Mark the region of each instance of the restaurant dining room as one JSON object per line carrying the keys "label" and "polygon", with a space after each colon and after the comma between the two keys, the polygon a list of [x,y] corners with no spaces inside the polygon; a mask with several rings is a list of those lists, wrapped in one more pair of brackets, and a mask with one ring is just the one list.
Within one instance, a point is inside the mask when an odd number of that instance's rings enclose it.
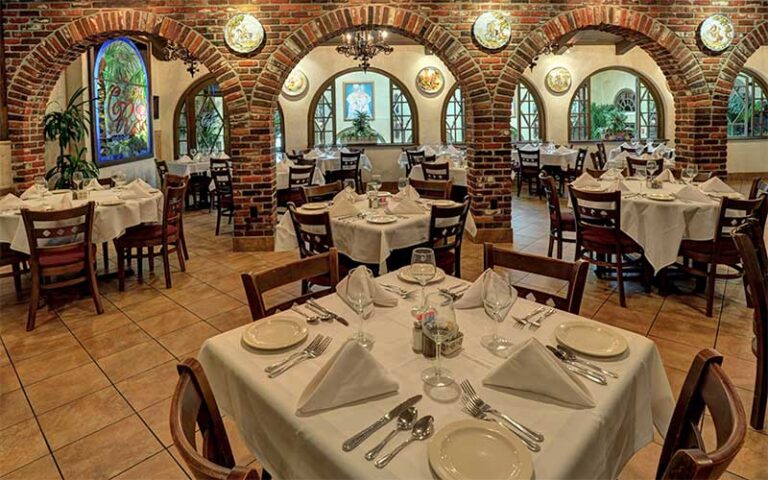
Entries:
{"label": "restaurant dining room", "polygon": [[768,13],[764,0],[508,0],[349,0],[0,0],[0,480],[108,480],[414,479],[463,480],[768,479]]}

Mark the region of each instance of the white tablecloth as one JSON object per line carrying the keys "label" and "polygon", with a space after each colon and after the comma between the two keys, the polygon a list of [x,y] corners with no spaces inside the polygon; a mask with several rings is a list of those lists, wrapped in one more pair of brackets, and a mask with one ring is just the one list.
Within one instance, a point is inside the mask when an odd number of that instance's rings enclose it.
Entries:
{"label": "white tablecloth", "polygon": [[[97,206],[95,212],[93,235],[93,243],[98,244],[110,241],[122,235],[128,227],[134,226],[143,223],[157,222],[162,219],[163,199],[163,194],[158,191],[151,198],[136,200],[127,200],[122,205],[114,206]],[[11,249],[28,254],[30,250],[23,221],[20,214],[4,213],[0,215],[0,242],[9,243]],[[88,199],[96,201],[107,198],[114,198],[116,194],[113,190],[91,191]],[[56,208],[66,195],[53,195],[45,198],[46,203]],[[78,206],[84,204],[86,200],[72,200],[72,206]],[[31,200],[32,207],[40,205],[40,200]],[[67,194],[71,200],[73,194]]]}
{"label": "white tablecloth", "polygon": [[201,161],[193,162],[185,162],[175,161],[167,162],[167,165],[169,173],[179,176],[190,176],[191,174],[204,173],[208,172],[210,169],[210,160],[206,159]]}
{"label": "white tablecloth", "polygon": [[[570,168],[575,168],[575,164],[578,154],[578,150],[558,151],[554,151],[541,147],[540,149],[540,165],[543,166],[559,167],[564,171]],[[513,161],[519,160],[519,156],[517,150],[512,150],[512,157]]]}
{"label": "white tablecloth", "polygon": [[[390,251],[422,244],[428,240],[429,232],[430,212],[425,208],[424,213],[405,215],[394,223],[383,225],[371,224],[362,219],[351,220],[347,219],[341,220],[332,218],[331,223],[334,245],[339,251],[357,262],[380,265],[378,270],[382,273],[386,272],[386,259],[390,256]],[[298,248],[293,225],[288,211],[281,218],[276,228],[275,243],[275,251],[286,251]],[[472,215],[468,214],[465,229],[472,236],[476,235],[477,231]],[[357,202],[356,207],[361,211],[367,209],[367,199]]]}
{"label": "white tablecloth", "polygon": [[[341,166],[340,157],[340,153],[337,152],[333,153],[322,153],[319,155],[314,154],[311,152],[303,156],[307,159],[316,159],[316,164],[317,168],[323,175],[328,171],[333,171],[340,170]],[[364,170],[371,171],[373,170],[371,162],[365,153],[362,153],[360,159],[360,168]]]}
{"label": "white tablecloth", "polygon": [[[452,185],[459,186],[467,186],[467,171],[466,167],[456,167],[451,162],[449,170],[450,180],[452,181]],[[422,165],[415,165],[411,171],[409,178],[420,180],[424,180]]]}
{"label": "white tablecloth", "polygon": [[[627,157],[631,154],[628,152],[620,152],[615,155],[609,155],[609,159],[605,168],[616,168],[621,169],[627,166]],[[665,158],[663,162],[664,168],[672,169],[676,167],[676,162],[672,159]],[[647,160],[657,160],[660,156],[644,154],[641,158]]]}
{"label": "white tablecloth", "polygon": [[[470,418],[461,408],[460,401],[438,402],[428,396],[420,379],[421,371],[430,365],[430,361],[411,351],[412,318],[409,312],[412,302],[401,300],[396,308],[376,308],[373,318],[366,322],[366,330],[376,338],[372,353],[400,384],[396,395],[297,418],[295,411],[300,394],[310,380],[356,328],[357,316],[335,295],[322,298],[320,303],[348,319],[352,325],[345,327],[336,322],[309,326],[309,338],[320,332],[334,338],[329,350],[319,359],[302,363],[275,379],[268,379],[263,367],[285,356],[250,350],[241,343],[242,327],[211,338],[204,343],[198,356],[205,370],[220,408],[233,417],[246,443],[263,465],[277,478],[382,478],[435,479],[428,464],[427,441],[410,445],[384,469],[377,469],[362,455],[386,435],[394,423],[386,425],[351,453],[342,452],[341,445],[344,440],[372,423],[398,403],[415,394],[425,394],[417,406],[420,415],[434,415],[436,432],[453,422]],[[536,479],[616,478],[630,457],[653,439],[654,425],[664,434],[673,411],[674,401],[657,348],[650,339],[616,328],[629,342],[628,354],[603,363],[621,376],[604,386],[585,381],[597,404],[594,409],[575,409],[527,396],[521,396],[483,387],[481,379],[502,360],[493,356],[480,346],[480,338],[491,323],[481,309],[456,311],[457,321],[464,336],[463,350],[457,357],[443,361],[458,380],[470,379],[484,400],[546,436],[540,453],[532,453]],[[502,334],[518,343],[532,336],[547,344],[555,343],[553,329],[563,321],[587,319],[557,311],[536,331],[514,329],[508,319],[502,326]],[[520,299],[510,313],[520,316],[533,310],[535,303]],[[393,273],[385,277],[389,283],[398,283]],[[286,312],[289,316],[303,321],[297,314]],[[442,283],[448,285],[457,283],[452,279]],[[406,438],[402,432],[397,440]],[[394,447],[395,441],[384,452]]]}

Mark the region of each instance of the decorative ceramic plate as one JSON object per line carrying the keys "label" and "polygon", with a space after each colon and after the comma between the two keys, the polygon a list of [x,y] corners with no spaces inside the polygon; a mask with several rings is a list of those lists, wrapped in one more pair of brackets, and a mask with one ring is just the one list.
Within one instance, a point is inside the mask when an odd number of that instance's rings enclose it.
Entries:
{"label": "decorative ceramic plate", "polygon": [[309,82],[307,77],[303,71],[297,68],[295,68],[288,76],[285,81],[282,88],[282,93],[289,97],[296,97],[301,95],[306,92]]}
{"label": "decorative ceramic plate", "polygon": [[593,322],[579,321],[561,323],[555,330],[555,336],[558,342],[578,352],[597,357],[611,357],[619,355],[626,351],[628,347],[626,339],[609,328],[604,327],[599,324]]}
{"label": "decorative ceramic plate", "polygon": [[324,209],[328,207],[328,204],[325,202],[313,202],[309,203],[305,203],[300,207],[307,210],[320,210]]}
{"label": "decorative ceramic plate", "polygon": [[[411,266],[405,266],[397,271],[397,277],[401,280],[407,283],[418,284],[420,283],[411,275],[410,270]],[[435,277],[427,283],[429,284],[438,283],[445,279],[445,272],[441,269],[437,267]]]}
{"label": "decorative ceramic plate", "polygon": [[668,193],[649,193],[645,195],[645,197],[651,200],[660,201],[673,201],[677,198],[673,195]]}
{"label": "decorative ceramic plate", "polygon": [[547,88],[552,92],[558,94],[562,94],[568,91],[571,87],[572,79],[570,71],[563,67],[555,67],[547,73],[545,81]]}
{"label": "decorative ceramic plate", "polygon": [[440,69],[431,66],[422,68],[417,74],[416,79],[416,85],[418,90],[423,94],[432,95],[441,91],[445,82],[443,74]]}
{"label": "decorative ceramic plate", "polygon": [[265,32],[263,27],[259,20],[253,15],[246,13],[240,13],[230,18],[226,25],[224,30],[225,40],[228,46],[233,50],[238,53],[244,54],[252,52],[261,46],[265,38]]}
{"label": "decorative ceramic plate", "polygon": [[478,16],[473,25],[472,29],[472,33],[476,41],[485,48],[492,50],[500,49],[506,46],[511,38],[511,27],[509,17],[505,14],[499,11],[489,11]]}
{"label": "decorative ceramic plate", "polygon": [[716,14],[708,17],[702,22],[699,33],[701,41],[707,49],[716,52],[721,52],[730,46],[734,40],[735,32],[732,22],[727,16],[720,14]]}
{"label": "decorative ceramic plate", "polygon": [[465,480],[479,478],[513,480],[517,479],[526,480],[533,478],[534,469],[531,454],[517,437],[510,431],[493,422],[486,422],[472,419],[459,421],[449,424],[438,431],[430,442],[428,448],[428,458],[430,466],[441,480]]}
{"label": "decorative ceramic plate", "polygon": [[303,341],[307,336],[308,331],[306,326],[293,318],[287,317],[275,317],[258,321],[243,330],[242,337],[243,342],[254,348],[266,350],[274,350],[286,348],[297,344]]}
{"label": "decorative ceramic plate", "polygon": [[375,216],[370,216],[366,218],[366,222],[373,224],[389,224],[393,223],[397,221],[397,217],[392,215],[373,215]]}

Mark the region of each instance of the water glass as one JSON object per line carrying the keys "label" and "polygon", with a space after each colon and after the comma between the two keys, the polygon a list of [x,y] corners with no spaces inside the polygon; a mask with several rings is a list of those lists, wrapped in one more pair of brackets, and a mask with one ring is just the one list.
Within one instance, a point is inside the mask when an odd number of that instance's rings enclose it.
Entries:
{"label": "water glass", "polygon": [[649,180],[651,179],[656,172],[657,168],[657,163],[652,160],[648,160],[646,164],[646,175]]}
{"label": "water glass", "polygon": [[44,176],[39,176],[34,178],[34,184],[36,188],[37,193],[42,199],[48,191],[48,184]]}
{"label": "water glass", "polygon": [[684,176],[690,178],[689,182],[692,182],[698,174],[698,166],[694,163],[688,163],[684,171]]}
{"label": "water glass", "polygon": [[428,295],[424,303],[424,310],[421,323],[424,334],[435,342],[436,348],[435,365],[422,371],[422,379],[425,383],[434,387],[445,387],[454,383],[454,379],[450,371],[441,366],[441,346],[443,342],[453,339],[458,334],[458,326],[456,319],[452,297],[442,292],[436,292]]}
{"label": "water glass", "polygon": [[72,175],[72,181],[75,187],[75,190],[79,191],[81,189],[84,178],[83,173],[78,171],[79,172],[74,172]]}
{"label": "water glass", "polygon": [[429,248],[415,248],[412,253],[410,269],[411,276],[421,285],[422,303],[418,306],[414,306],[411,311],[414,316],[419,317],[423,312],[426,299],[425,288],[427,284],[434,278],[437,272],[434,251]]}
{"label": "water glass", "polygon": [[379,191],[382,185],[381,179],[381,175],[372,175],[371,180],[371,184],[377,193]]}
{"label": "water glass", "polygon": [[399,192],[401,192],[405,189],[408,184],[408,182],[407,178],[404,177],[400,177],[398,180],[398,185],[397,187]]}
{"label": "water glass", "polygon": [[486,313],[493,322],[493,327],[492,334],[481,338],[481,344],[493,354],[502,357],[506,357],[513,344],[510,340],[504,337],[500,336],[499,331],[500,325],[504,320],[507,313],[517,298],[513,289],[503,278],[491,270],[484,275],[482,283],[483,288],[482,293],[484,309]]}
{"label": "water glass", "polygon": [[364,332],[364,321],[372,317],[374,311],[373,306],[373,276],[371,271],[365,266],[361,266],[350,270],[348,276],[344,294],[351,307],[357,314],[359,318],[358,330],[350,338],[358,342],[360,345],[369,350],[373,347],[374,341],[374,337]]}

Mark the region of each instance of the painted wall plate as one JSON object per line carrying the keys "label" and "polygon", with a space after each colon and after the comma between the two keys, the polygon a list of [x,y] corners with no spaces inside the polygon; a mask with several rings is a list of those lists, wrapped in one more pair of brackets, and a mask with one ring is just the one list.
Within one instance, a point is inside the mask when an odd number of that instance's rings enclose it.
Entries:
{"label": "painted wall plate", "polygon": [[700,39],[705,47],[710,50],[716,52],[720,52],[728,48],[733,42],[735,35],[735,31],[732,22],[727,16],[720,14],[716,14],[708,17],[702,22],[699,32]]}
{"label": "painted wall plate", "polygon": [[552,92],[558,94],[562,94],[568,91],[571,87],[572,79],[570,71],[563,67],[555,67],[547,73],[545,81],[547,88]]}
{"label": "painted wall plate", "polygon": [[505,47],[509,42],[511,38],[511,26],[509,16],[499,11],[489,11],[478,16],[473,25],[472,30],[473,36],[478,43],[485,48],[495,50]]}
{"label": "painted wall plate", "polygon": [[423,68],[417,73],[416,82],[417,89],[423,94],[432,95],[441,91],[445,83],[445,79],[441,70],[436,67],[429,66]]}
{"label": "painted wall plate", "polygon": [[309,83],[307,76],[301,69],[295,68],[289,74],[284,83],[282,89],[283,94],[289,97],[296,97],[304,94],[307,90]]}
{"label": "painted wall plate", "polygon": [[253,52],[261,46],[265,38],[265,32],[263,27],[259,20],[251,14],[247,13],[239,13],[230,18],[225,27],[224,32],[225,40],[228,46],[237,53],[245,54]]}

